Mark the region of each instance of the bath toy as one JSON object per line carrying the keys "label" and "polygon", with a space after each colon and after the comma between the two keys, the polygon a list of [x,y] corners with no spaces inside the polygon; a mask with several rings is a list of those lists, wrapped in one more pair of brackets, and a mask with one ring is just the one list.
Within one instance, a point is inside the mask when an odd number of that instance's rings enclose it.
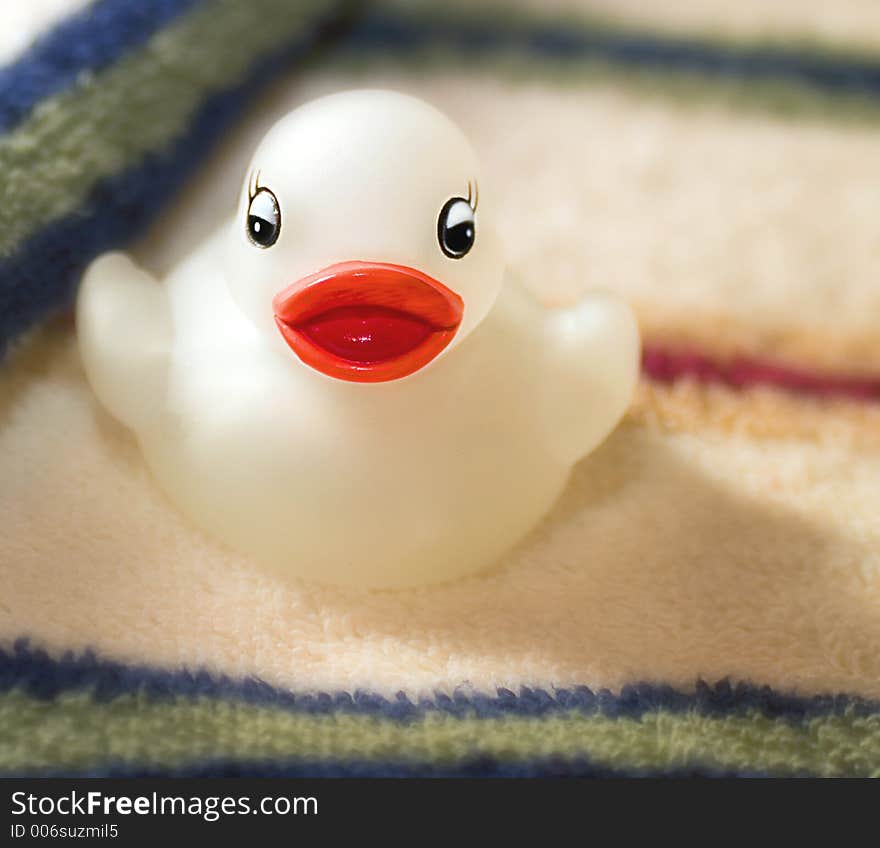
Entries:
{"label": "bath toy", "polygon": [[443,581],[490,566],[549,511],[565,485],[573,465],[606,438],[626,410],[637,379],[640,343],[630,308],[610,294],[591,294],[571,308],[546,309],[505,274],[500,237],[493,228],[491,192],[483,184],[474,153],[458,128],[434,108],[409,96],[383,91],[356,91],[327,96],[293,111],[270,130],[255,152],[236,213],[159,284],[120,252],[99,257],[85,272],[77,303],[78,340],[87,376],[102,405],[135,433],[148,466],[171,500],[210,535],[249,556],[254,566],[332,583],[384,588]]}

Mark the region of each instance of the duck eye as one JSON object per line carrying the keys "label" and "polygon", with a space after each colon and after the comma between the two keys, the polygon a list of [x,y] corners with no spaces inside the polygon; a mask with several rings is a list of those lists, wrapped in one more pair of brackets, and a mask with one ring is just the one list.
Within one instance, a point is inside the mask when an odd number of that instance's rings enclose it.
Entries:
{"label": "duck eye", "polygon": [[260,188],[251,198],[248,209],[246,229],[250,240],[256,247],[267,248],[273,245],[277,240],[280,232],[281,218],[278,202],[273,192],[266,188]]}
{"label": "duck eye", "polygon": [[438,220],[438,239],[441,249],[446,256],[455,259],[460,259],[468,253],[474,244],[475,236],[475,213],[469,202],[462,197],[455,197],[446,202],[441,211]]}

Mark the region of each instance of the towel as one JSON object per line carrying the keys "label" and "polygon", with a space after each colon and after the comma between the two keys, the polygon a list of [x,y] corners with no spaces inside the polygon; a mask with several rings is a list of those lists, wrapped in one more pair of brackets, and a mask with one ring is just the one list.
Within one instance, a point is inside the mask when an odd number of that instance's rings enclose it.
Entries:
{"label": "towel", "polygon": [[[91,104],[69,110],[100,154],[80,159],[84,144],[55,148],[23,219],[3,228],[0,323],[9,347],[0,379],[0,773],[9,774],[142,775],[876,775],[880,773],[880,529],[874,501],[880,476],[880,350],[872,318],[878,314],[876,132],[880,109],[880,60],[871,4],[845,0],[830,11],[817,2],[666,3],[661,7],[582,0],[429,4],[385,0],[358,8],[307,63],[272,65],[273,81],[257,73],[246,92],[259,96],[234,128],[229,117],[199,134],[199,101],[230,82],[209,83],[187,98],[186,118],[122,157],[112,152],[113,121],[90,120]],[[642,380],[628,417],[603,446],[574,469],[567,489],[547,519],[489,572],[455,583],[396,592],[341,589],[283,578],[214,543],[179,514],[150,480],[133,437],[100,409],[84,381],[71,320],[52,312],[70,298],[81,262],[105,247],[126,245],[159,278],[230,212],[253,145],[280,114],[322,93],[364,86],[391,88],[421,96],[450,114],[470,136],[486,167],[480,194],[494,196],[510,269],[547,305],[571,302],[590,287],[612,288],[634,305],[646,343]],[[109,96],[78,72],[39,85],[30,105],[1,104],[0,157],[19,155],[15,134],[63,108],[63,98]],[[219,9],[205,1],[151,9],[153,34],[102,55],[107,79],[191,22],[196,33],[216,24]],[[90,14],[128,4],[103,0],[62,21],[30,50],[68,45],[66,26],[88,41]],[[6,167],[8,197],[36,178],[23,154]],[[297,24],[272,49],[301,57]],[[146,101],[133,101],[127,121],[150,123]],[[237,27],[256,4],[225,2]],[[66,256],[65,274],[43,273]]]}

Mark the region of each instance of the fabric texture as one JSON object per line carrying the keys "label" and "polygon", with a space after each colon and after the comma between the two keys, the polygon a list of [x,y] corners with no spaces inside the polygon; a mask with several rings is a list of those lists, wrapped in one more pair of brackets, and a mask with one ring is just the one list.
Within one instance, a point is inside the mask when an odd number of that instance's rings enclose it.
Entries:
{"label": "fabric texture", "polygon": [[82,269],[91,258],[139,233],[242,107],[248,94],[255,94],[291,57],[302,57],[319,43],[321,29],[340,17],[342,4],[328,0],[258,0],[245,4],[232,0],[151,0],[147,3],[107,0],[89,6],[45,36],[0,76],[0,165],[5,175],[5,200],[0,218],[0,346],[55,308],[68,302]]}
{"label": "fabric texture", "polygon": [[[256,4],[205,0],[156,6],[111,49],[103,34],[90,69],[41,82],[29,106],[0,97],[0,156],[11,197],[39,176],[37,192],[0,227],[0,335],[12,342],[0,378],[0,774],[239,775],[769,775],[876,776],[880,770],[880,531],[875,504],[880,468],[880,350],[874,326],[878,310],[876,134],[880,108],[880,64],[868,34],[874,8],[849,0],[825,16],[819,2],[789,4],[672,4],[669,14],[595,0],[505,4],[370,3],[310,61],[266,85],[264,57],[305,56],[307,14],[274,31],[240,35]],[[642,382],[626,421],[597,452],[578,465],[559,504],[543,524],[488,573],[452,584],[402,592],[341,590],[271,576],[194,530],[153,485],[132,436],[101,411],[85,383],[69,318],[47,316],[70,296],[82,261],[147,229],[129,249],[159,277],[229,214],[252,146],[279,115],[316,95],[363,85],[391,87],[423,97],[449,113],[469,134],[487,169],[480,202],[495,205],[511,270],[547,304],[567,302],[594,285],[612,288],[634,304],[646,342]],[[89,43],[89,9],[79,12],[16,61],[71,47],[64,27]],[[238,127],[228,125],[246,93],[261,97]],[[100,15],[133,14],[133,4],[100,0]],[[187,52],[200,35],[199,63]]]}

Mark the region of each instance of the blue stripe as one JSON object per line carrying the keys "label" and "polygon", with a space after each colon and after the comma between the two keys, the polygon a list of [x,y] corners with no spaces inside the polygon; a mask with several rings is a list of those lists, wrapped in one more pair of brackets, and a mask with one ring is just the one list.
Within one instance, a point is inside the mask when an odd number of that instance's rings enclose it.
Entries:
{"label": "blue stripe", "polygon": [[139,46],[172,20],[204,0],[98,0],[62,21],[40,38],[17,60],[0,70],[0,133],[9,131],[22,121],[39,101],[74,84],[79,75],[88,72],[97,72],[113,63],[126,52]]}
{"label": "blue stripe", "polygon": [[126,243],[144,231],[169,200],[180,190],[249,99],[263,90],[267,82],[292,61],[306,58],[336,32],[332,28],[345,22],[339,18],[341,4],[303,31],[294,42],[256,62],[243,81],[205,101],[179,139],[167,148],[145,156],[137,166],[96,184],[85,203],[72,215],[51,223],[22,243],[15,252],[0,262],[0,356],[12,338],[41,319],[50,311],[69,303],[84,268],[93,257]]}
{"label": "blue stripe", "polygon": [[402,53],[429,48],[445,48],[468,58],[506,52],[532,58],[574,61],[598,60],[629,69],[688,72],[721,79],[794,82],[834,94],[880,95],[880,62],[870,59],[853,58],[781,47],[727,45],[604,27],[578,26],[536,21],[506,25],[489,19],[453,17],[424,19],[395,16],[377,11],[367,14],[352,31],[344,46],[363,52]]}
{"label": "blue stripe", "polygon": [[660,709],[673,712],[695,711],[704,715],[719,716],[755,711],[770,718],[796,720],[850,711],[862,715],[880,713],[880,703],[845,695],[800,696],[776,692],[770,688],[724,681],[711,685],[700,681],[693,693],[684,693],[669,686],[643,683],[626,686],[617,695],[606,690],[594,691],[584,686],[552,690],[524,687],[517,693],[500,688],[494,696],[460,692],[414,701],[402,692],[392,699],[367,692],[295,693],[272,686],[257,679],[236,680],[204,671],[173,671],[143,666],[131,666],[102,659],[90,652],[53,658],[43,651],[31,648],[26,640],[19,640],[10,651],[0,650],[0,693],[18,689],[36,698],[50,700],[67,691],[92,691],[97,701],[109,701],[126,694],[141,693],[156,699],[205,697],[225,699],[313,714],[345,713],[370,715],[404,721],[435,711],[461,717],[540,716],[575,710],[623,718],[635,718]]}
{"label": "blue stripe", "polygon": [[407,778],[516,778],[573,777],[588,778],[653,777],[694,778],[767,777],[771,775],[749,770],[727,770],[706,766],[692,765],[660,770],[615,769],[580,758],[569,760],[561,758],[504,762],[488,758],[461,761],[453,765],[441,765],[429,762],[408,763],[399,761],[328,761],[314,760],[246,761],[220,760],[191,764],[181,768],[170,769],[120,763],[80,771],[48,770],[30,770],[0,775],[4,777],[95,778]]}
{"label": "blue stripe", "polygon": [[[713,44],[679,38],[658,37],[619,29],[534,22],[523,26],[505,26],[483,19],[417,19],[375,11],[365,16],[346,41],[354,49],[398,52],[441,46],[472,56],[508,50],[541,58],[566,59],[596,59],[635,68],[689,71],[709,76],[793,81],[834,92],[856,93],[876,96],[880,91],[880,64],[872,60],[825,55],[791,49]],[[0,132],[7,131],[24,118],[38,101],[73,84],[80,73],[100,71],[143,42],[174,19],[206,0],[97,0],[41,37],[20,59],[0,71]]]}

